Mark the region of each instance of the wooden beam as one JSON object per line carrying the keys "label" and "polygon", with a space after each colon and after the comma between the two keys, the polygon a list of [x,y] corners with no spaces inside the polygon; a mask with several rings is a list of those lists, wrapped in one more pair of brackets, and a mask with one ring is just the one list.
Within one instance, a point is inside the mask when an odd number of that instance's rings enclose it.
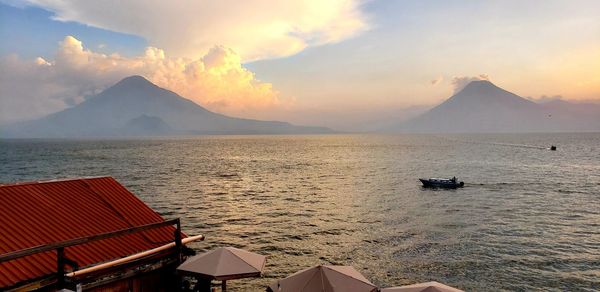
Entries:
{"label": "wooden beam", "polygon": [[84,237],[53,243],[33,247],[0,255],[0,263],[8,261],[38,253],[46,252],[58,249],[104,239],[138,232],[161,227],[179,224],[179,218],[168,220],[161,222],[148,224],[116,231]]}
{"label": "wooden beam", "polygon": [[175,268],[177,265],[177,259],[164,259],[160,260],[153,264],[145,267],[139,268],[129,268],[119,273],[113,273],[107,276],[95,281],[83,281],[82,288],[83,290],[87,290],[111,283],[116,281],[125,279],[133,277],[150,272],[165,268],[172,265]]}
{"label": "wooden beam", "polygon": [[[138,253],[121,258],[106,262],[93,266],[88,267],[83,269],[70,272],[65,275],[68,277],[76,277],[85,274],[97,271],[103,269],[108,268],[132,261],[141,258],[153,255],[159,252],[167,250],[175,247],[175,242],[171,242],[171,243]],[[187,237],[182,240],[183,245],[196,240],[204,240],[204,235],[198,235],[196,236]]]}

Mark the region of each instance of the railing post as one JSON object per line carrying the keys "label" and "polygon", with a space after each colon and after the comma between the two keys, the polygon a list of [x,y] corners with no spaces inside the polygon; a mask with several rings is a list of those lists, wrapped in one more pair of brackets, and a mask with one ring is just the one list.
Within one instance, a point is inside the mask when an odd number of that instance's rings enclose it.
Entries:
{"label": "railing post", "polygon": [[65,268],[64,270],[65,262],[65,258],[64,247],[60,247],[56,249],[57,251],[57,289],[60,289],[59,290],[63,288],[65,284]]}
{"label": "railing post", "polygon": [[176,221],[175,240],[176,249],[177,261],[178,265],[181,264],[182,260],[182,247],[181,228],[180,220],[178,217]]}
{"label": "railing post", "polygon": [[[175,251],[177,258],[177,266],[179,266],[182,262],[182,248],[181,227],[180,220],[178,217],[176,220],[176,228],[174,236],[175,240],[176,251]],[[182,281],[182,279],[178,272],[176,271],[175,275],[176,287],[176,291],[181,291]]]}

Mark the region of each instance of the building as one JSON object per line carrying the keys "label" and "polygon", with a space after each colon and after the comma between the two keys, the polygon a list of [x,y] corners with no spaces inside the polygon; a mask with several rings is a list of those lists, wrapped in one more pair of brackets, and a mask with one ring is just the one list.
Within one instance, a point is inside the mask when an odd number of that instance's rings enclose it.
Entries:
{"label": "building", "polygon": [[[63,288],[99,291],[164,291],[173,290],[176,284],[175,268],[182,260],[182,239],[187,236],[179,231],[179,219],[165,221],[162,217],[111,177],[100,177],[0,185],[0,290],[55,290]],[[123,258],[123,263],[115,264],[115,260]],[[74,275],[72,271],[78,271],[79,275]],[[159,246],[163,250],[155,251]]]}

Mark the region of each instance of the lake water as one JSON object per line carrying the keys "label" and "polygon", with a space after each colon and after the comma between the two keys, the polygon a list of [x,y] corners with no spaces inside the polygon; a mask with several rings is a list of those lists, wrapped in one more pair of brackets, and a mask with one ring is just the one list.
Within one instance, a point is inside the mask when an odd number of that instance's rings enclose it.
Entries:
{"label": "lake water", "polygon": [[[113,176],[166,218],[182,217],[184,231],[189,235],[206,234],[206,241],[192,244],[198,251],[229,245],[268,255],[265,278],[229,281],[231,291],[263,290],[266,284],[299,270],[319,263],[352,265],[374,283],[383,287],[434,280],[472,291],[495,291],[500,290],[591,291],[600,290],[600,134],[469,135],[417,135],[241,136],[201,137],[136,140],[6,140],[0,142],[0,183],[86,176]],[[420,187],[419,177],[455,176],[466,183],[464,188],[456,190],[431,190]],[[557,151],[546,150],[552,144],[559,146]]]}

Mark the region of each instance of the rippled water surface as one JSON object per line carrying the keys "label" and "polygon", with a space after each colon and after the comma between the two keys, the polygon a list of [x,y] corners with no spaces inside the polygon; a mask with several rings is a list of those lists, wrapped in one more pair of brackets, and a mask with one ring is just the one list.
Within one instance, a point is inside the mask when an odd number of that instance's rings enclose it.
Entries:
{"label": "rippled water surface", "polygon": [[[208,240],[192,245],[198,251],[229,245],[268,255],[265,278],[229,281],[231,291],[262,290],[267,283],[304,268],[321,263],[352,265],[377,285],[387,286],[434,280],[469,290],[599,290],[600,284],[600,134],[538,134],[534,135],[411,135],[386,136],[366,135],[303,136],[238,136],[135,140],[12,140],[0,142],[0,182],[9,182],[85,176],[113,176],[165,217],[182,217],[184,230],[190,235],[205,234]],[[418,177],[453,176],[465,181],[465,188],[456,190],[430,190],[421,188]],[[558,146],[558,151],[547,150],[551,143]]]}

